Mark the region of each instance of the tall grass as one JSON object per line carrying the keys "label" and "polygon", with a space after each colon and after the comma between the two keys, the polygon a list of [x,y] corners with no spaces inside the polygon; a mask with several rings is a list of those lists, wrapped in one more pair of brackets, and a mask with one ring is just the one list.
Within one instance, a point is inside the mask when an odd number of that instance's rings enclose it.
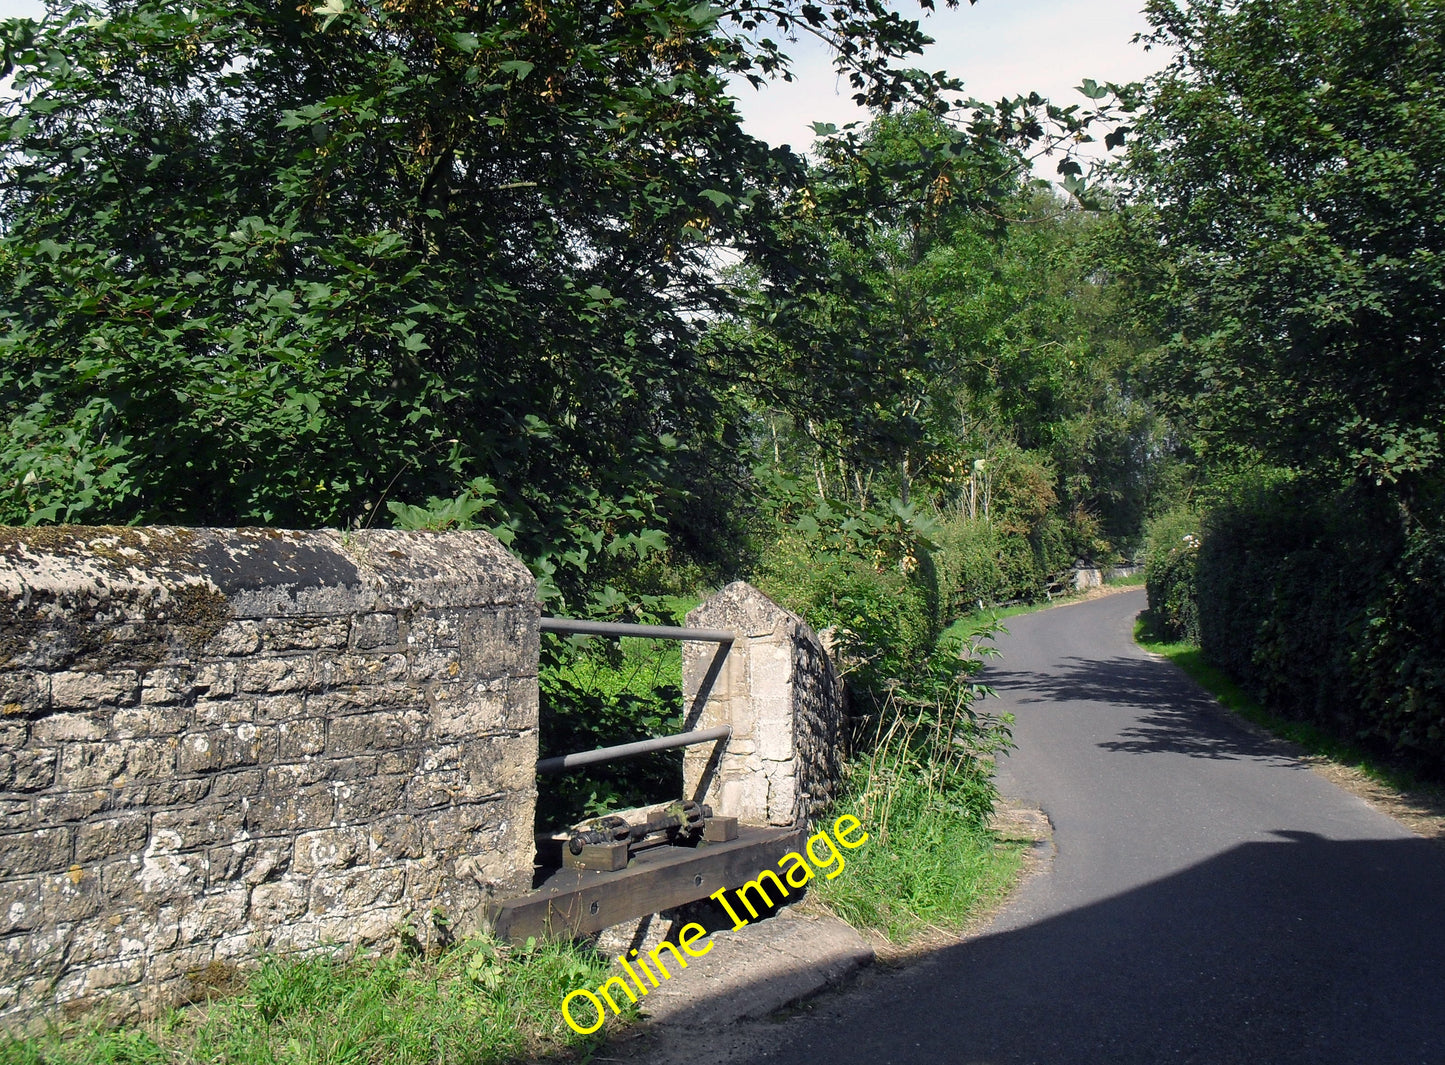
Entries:
{"label": "tall grass", "polygon": [[870,834],[869,845],[852,853],[845,872],[818,885],[817,896],[836,914],[851,923],[883,931],[894,942],[905,942],[924,927],[958,925],[997,900],[1012,882],[1021,862],[1018,848],[1001,845],[987,827],[997,795],[992,777],[994,755],[1010,747],[1010,717],[981,714],[976,705],[989,692],[971,679],[981,664],[984,635],[976,635],[967,644],[945,641],[931,659],[929,675],[889,691],[880,712],[863,723],[858,754],[846,769],[844,794],[834,813],[855,815]]}
{"label": "tall grass", "polygon": [[488,937],[474,937],[433,958],[369,956],[346,961],[333,957],[265,961],[234,996],[176,1011],[152,1024],[107,1028],[92,1021],[24,1039],[0,1039],[0,1062],[4,1065],[424,1065],[502,1065],[593,1048],[601,1038],[577,1036],[562,1020],[558,1006],[565,994],[578,986],[596,986],[604,977],[608,961],[565,942],[508,947]]}

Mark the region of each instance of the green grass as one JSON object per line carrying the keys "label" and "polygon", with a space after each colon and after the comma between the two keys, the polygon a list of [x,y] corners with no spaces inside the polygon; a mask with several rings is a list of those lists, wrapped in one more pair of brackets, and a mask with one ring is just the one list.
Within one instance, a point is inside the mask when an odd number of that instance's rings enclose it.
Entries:
{"label": "green grass", "polygon": [[1008,718],[996,719],[979,713],[974,706],[979,696],[966,677],[948,673],[957,667],[957,648],[946,644],[936,665],[943,684],[893,692],[877,720],[877,732],[847,767],[842,795],[830,817],[851,813],[870,835],[865,846],[847,854],[848,867],[834,878],[816,882],[815,896],[830,910],[853,925],[880,931],[895,943],[904,943],[925,927],[957,927],[998,901],[1015,881],[1022,862],[1022,844],[1001,842],[986,826],[997,794],[991,779],[994,754],[1011,746]]}
{"label": "green grass", "polygon": [[905,783],[885,825],[881,830],[865,798],[856,795],[840,803],[836,813],[853,813],[871,833],[867,845],[847,854],[847,866],[835,879],[815,881],[814,894],[833,913],[857,927],[878,930],[895,943],[904,943],[927,927],[957,927],[996,904],[1015,881],[1022,862],[1022,844],[999,842],[994,834],[946,808],[926,802],[926,788],[915,781]]}
{"label": "green grass", "polygon": [[1322,757],[1357,770],[1370,779],[1399,791],[1439,793],[1440,789],[1406,769],[1396,765],[1311,723],[1287,719],[1271,712],[1226,674],[1208,662],[1199,647],[1185,642],[1169,642],[1158,637],[1146,610],[1135,623],[1134,639],[1142,648],[1169,659],[1212,695],[1226,708],[1274,735],[1297,744],[1309,755]]}
{"label": "green grass", "polygon": [[605,977],[607,959],[560,942],[511,949],[485,936],[468,939],[433,959],[364,957],[348,962],[326,957],[265,961],[236,995],[174,1011],[155,1023],[107,1028],[92,1019],[22,1040],[0,1038],[0,1062],[4,1065],[443,1065],[489,1065],[536,1060],[545,1056],[582,1057],[601,1042],[600,1036],[580,1037],[565,1025],[559,1010],[563,995],[579,986],[597,986]]}
{"label": "green grass", "polygon": [[[1082,593],[1070,591],[1049,599],[1003,607],[986,608],[981,611],[973,611],[959,617],[944,630],[941,639],[964,639],[991,628],[995,622],[1016,616],[1028,614],[1077,601]],[[1105,586],[1144,587],[1146,577],[1141,573],[1135,576],[1111,578],[1105,581]]]}

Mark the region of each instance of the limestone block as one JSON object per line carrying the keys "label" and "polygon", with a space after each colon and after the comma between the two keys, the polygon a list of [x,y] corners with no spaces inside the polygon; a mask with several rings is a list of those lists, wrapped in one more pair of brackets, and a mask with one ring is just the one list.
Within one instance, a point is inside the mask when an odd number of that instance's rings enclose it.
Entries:
{"label": "limestone block", "polygon": [[58,757],[55,749],[35,748],[26,748],[14,751],[0,751],[0,789],[19,792],[39,791],[50,786],[55,779]]}
{"label": "limestone block", "polygon": [[27,714],[48,709],[50,705],[50,677],[46,674],[39,674],[29,671],[0,671],[0,714],[7,717]]}
{"label": "limestone block", "polygon": [[257,717],[258,700],[254,698],[241,698],[228,697],[216,699],[206,698],[197,699],[192,708],[194,726],[198,731],[209,727],[235,725],[255,721]]}
{"label": "limestone block", "polygon": [[315,662],[312,656],[292,656],[283,658],[254,658],[246,660],[240,671],[238,689],[243,692],[273,694],[300,691],[312,688]]}
{"label": "limestone block", "polygon": [[278,744],[277,728],[244,722],[231,728],[189,733],[180,739],[176,768],[182,773],[205,772],[259,764],[274,759]]}
{"label": "limestone block", "polygon": [[195,681],[197,689],[206,692],[213,697],[234,696],[238,690],[242,664],[237,662],[206,662],[198,667]]}
{"label": "limestone block", "polygon": [[390,613],[361,614],[352,620],[350,628],[350,646],[355,650],[362,651],[395,647],[400,642],[400,628],[396,614]]}
{"label": "limestone block", "polygon": [[324,721],[324,715],[307,715],[307,701],[305,696],[297,694],[259,696],[254,702],[255,708],[255,720],[270,723],[294,720],[306,716],[309,720]]}
{"label": "limestone block", "polygon": [[371,849],[368,835],[364,829],[356,827],[338,827],[304,833],[296,837],[292,871],[303,876],[310,876],[320,872],[348,868],[369,859]]}
{"label": "limestone block", "polygon": [[194,710],[191,705],[144,705],[137,707],[119,707],[109,714],[109,724],[111,737],[119,739],[143,738],[175,735],[186,729],[192,721]]}
{"label": "limestone block", "polygon": [[112,673],[72,672],[59,672],[50,676],[50,700],[53,707],[83,709],[107,705],[130,705],[139,701],[140,689],[140,676],[136,670],[122,670]]}
{"label": "limestone block", "polygon": [[110,730],[110,715],[108,711],[76,712],[63,711],[32,719],[29,728],[30,738],[33,742],[49,746],[69,741],[94,741],[104,739]]}
{"label": "limestone block", "polygon": [[143,676],[140,700],[143,705],[152,706],[172,705],[184,702],[193,697],[195,690],[195,669],[189,667],[165,666],[146,671]]}
{"label": "limestone block", "polygon": [[340,913],[357,914],[379,906],[385,906],[400,901],[404,895],[405,871],[399,867],[362,869],[317,876],[309,882],[309,911],[319,917]]}
{"label": "limestone block", "polygon": [[263,926],[275,926],[301,916],[308,910],[308,893],[306,887],[298,882],[263,882],[252,888],[249,905],[249,918],[255,924]]}
{"label": "limestone block", "polygon": [[81,789],[120,784],[131,781],[167,779],[173,774],[176,762],[176,751],[173,741],[165,738],[119,740],[95,743],[71,743],[64,746],[61,757],[59,774],[60,784],[69,789]]}
{"label": "limestone block", "polygon": [[203,648],[203,654],[215,656],[242,656],[254,654],[261,646],[260,628],[257,622],[252,620],[235,620],[225,623]]}
{"label": "limestone block", "polygon": [[15,932],[27,932],[36,927],[43,919],[41,899],[42,882],[40,878],[32,876],[27,878],[0,882],[0,937],[8,936]]}
{"label": "limestone block", "polygon": [[199,801],[209,790],[210,782],[204,779],[173,779],[158,781],[118,781],[113,784],[107,800],[108,805],[117,809],[185,805]]}
{"label": "limestone block", "polygon": [[282,761],[298,761],[310,755],[320,754],[326,747],[326,722],[322,719],[283,720],[277,727],[278,744],[277,758]]}
{"label": "limestone block", "polygon": [[264,618],[256,623],[260,647],[269,652],[279,653],[300,650],[315,650],[329,648],[344,648],[348,645],[351,626],[350,617],[289,617],[285,618]]}
{"label": "limestone block", "polygon": [[403,682],[375,684],[335,689],[308,694],[305,699],[306,715],[330,720],[370,710],[424,703],[424,697],[410,684]]}
{"label": "limestone block", "polygon": [[83,820],[111,807],[113,798],[119,793],[110,788],[95,788],[78,791],[60,791],[36,795],[32,802],[21,816],[34,819],[34,823],[47,825]]}
{"label": "limestone block", "polygon": [[[145,848],[150,832],[150,817],[143,813],[128,813],[86,822],[76,828],[74,860],[83,865],[141,853]],[[176,816],[162,811],[156,817]]]}
{"label": "limestone block", "polygon": [[244,806],[261,792],[265,771],[259,768],[247,768],[234,770],[210,777],[208,796],[211,800],[239,799]]}
{"label": "limestone block", "polygon": [[425,853],[421,829],[412,813],[381,818],[372,822],[369,828],[369,841],[373,858],[379,862],[395,862],[405,859],[421,859]]}
{"label": "limestone block", "polygon": [[399,809],[407,786],[411,781],[411,774],[385,774],[364,777],[343,783],[334,783],[331,789],[335,799],[335,819],[344,823],[355,823],[369,820]]}
{"label": "limestone block", "polygon": [[317,659],[312,686],[317,690],[325,691],[331,688],[373,684],[386,681],[397,681],[405,677],[407,670],[407,658],[401,653],[344,653],[331,657]]}
{"label": "limestone block", "polygon": [[179,842],[174,845],[178,850],[195,850],[233,841],[241,835],[246,811],[242,803],[235,801],[206,803],[181,809],[157,811],[151,818],[152,833],[158,837],[165,833],[172,833]]}
{"label": "limestone block", "polygon": [[337,756],[402,747],[416,743],[422,736],[428,716],[423,708],[403,710],[382,710],[336,718],[329,724],[327,753]]}

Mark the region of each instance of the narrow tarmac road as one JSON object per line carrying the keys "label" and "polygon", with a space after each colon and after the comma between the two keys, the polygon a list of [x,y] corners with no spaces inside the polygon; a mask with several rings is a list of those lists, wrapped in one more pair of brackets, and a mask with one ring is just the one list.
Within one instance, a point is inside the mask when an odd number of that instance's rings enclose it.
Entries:
{"label": "narrow tarmac road", "polygon": [[[1015,717],[1017,750],[1002,763],[999,780],[1004,794],[1041,805],[1056,827],[1053,868],[1029,880],[981,935],[939,951],[906,971],[832,997],[780,1026],[742,1060],[821,1065],[1079,1063],[1434,1065],[1445,1063],[1445,846],[1413,836],[1399,824],[1241,728],[1170,664],[1149,657],[1131,642],[1131,623],[1145,602],[1140,590],[1014,618],[985,677]],[[696,1061],[710,1060],[701,1037]]]}

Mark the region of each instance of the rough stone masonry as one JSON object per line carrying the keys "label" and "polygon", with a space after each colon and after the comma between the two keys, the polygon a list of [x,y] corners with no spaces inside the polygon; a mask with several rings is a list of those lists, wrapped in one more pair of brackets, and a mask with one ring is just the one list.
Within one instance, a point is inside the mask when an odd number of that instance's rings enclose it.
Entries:
{"label": "rough stone masonry", "polygon": [[169,1004],[258,954],[374,942],[401,926],[469,930],[489,894],[517,894],[531,886],[538,712],[538,610],[532,576],[486,533],[320,532],[106,528],[0,529],[0,1008],[0,1028],[60,1006],[79,1009],[99,1001],[121,1013]]}
{"label": "rough stone masonry", "polygon": [[841,768],[845,704],[843,684],[819,638],[803,620],[744,582],[733,582],[686,615],[689,626],[731,630],[739,635],[726,652],[709,643],[684,644],[684,700],[689,709],[687,724],[690,729],[729,724],[734,732],[724,748],[688,747],[684,762],[685,793],[749,824],[789,825],[812,822],[832,801]]}

